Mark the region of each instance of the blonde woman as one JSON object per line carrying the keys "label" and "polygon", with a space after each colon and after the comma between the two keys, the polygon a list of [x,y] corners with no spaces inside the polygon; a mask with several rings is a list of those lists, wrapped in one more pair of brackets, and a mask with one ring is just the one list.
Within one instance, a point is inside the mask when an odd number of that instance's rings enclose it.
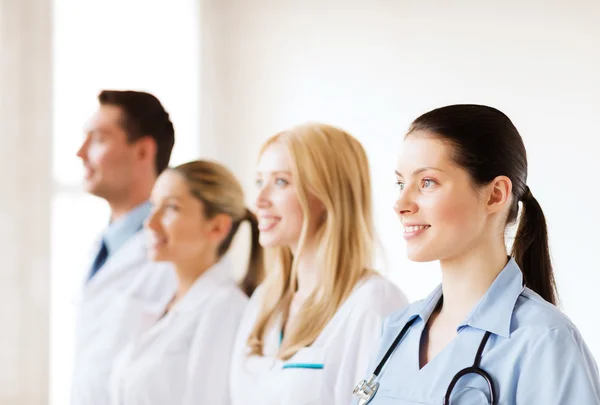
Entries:
{"label": "blonde woman", "polygon": [[[260,279],[262,272],[262,249],[258,243],[258,224],[255,216],[245,208],[242,188],[234,176],[224,167],[216,163],[204,161],[196,161],[165,171],[158,179],[150,196],[154,207],[146,224],[150,237],[150,255],[152,260],[171,262],[177,274],[178,286],[170,302],[164,304],[162,318],[120,355],[115,364],[111,380],[112,405],[184,405],[211,404],[226,405],[230,403],[228,388],[232,346],[247,299]],[[252,251],[245,279],[239,286],[232,278],[233,271],[225,255],[241,223],[248,220],[252,228]]]}
{"label": "blonde woman", "polygon": [[266,269],[266,279],[253,296],[244,315],[234,348],[231,385],[232,401],[235,405],[303,404],[346,405],[350,403],[355,380],[365,372],[371,352],[364,349],[377,342],[382,320],[389,312],[407,305],[406,298],[398,288],[372,270],[374,234],[368,161],[364,149],[358,141],[341,130],[323,124],[306,124],[281,133],[268,140],[262,148],[257,169],[257,183],[259,194],[256,202],[261,244],[270,256]]}

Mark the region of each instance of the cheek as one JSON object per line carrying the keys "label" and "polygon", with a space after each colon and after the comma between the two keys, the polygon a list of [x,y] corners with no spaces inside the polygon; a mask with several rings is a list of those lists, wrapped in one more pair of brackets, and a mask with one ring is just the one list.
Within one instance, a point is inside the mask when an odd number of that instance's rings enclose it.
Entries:
{"label": "cheek", "polygon": [[285,221],[289,223],[297,223],[302,224],[303,218],[303,211],[301,206],[295,193],[293,192],[287,192],[281,195],[277,202],[278,207],[281,214],[285,217]]}
{"label": "cheek", "polygon": [[106,161],[110,161],[110,149],[106,145],[98,144],[91,144],[87,151],[87,157],[90,162],[99,165],[103,164]]}
{"label": "cheek", "polygon": [[460,234],[471,233],[469,230],[476,226],[477,213],[480,208],[476,201],[470,198],[464,198],[453,196],[442,199],[435,204],[434,215],[432,220],[438,229],[451,232],[454,237]]}
{"label": "cheek", "polygon": [[111,145],[98,145],[94,147],[90,147],[88,154],[88,158],[90,162],[105,171],[112,171],[119,172],[119,176],[123,175],[127,165],[128,157],[126,152],[110,146]]}
{"label": "cheek", "polygon": [[164,225],[165,232],[167,232],[171,240],[175,243],[192,243],[197,242],[202,239],[201,230],[200,226],[191,221],[180,218],[165,221]]}

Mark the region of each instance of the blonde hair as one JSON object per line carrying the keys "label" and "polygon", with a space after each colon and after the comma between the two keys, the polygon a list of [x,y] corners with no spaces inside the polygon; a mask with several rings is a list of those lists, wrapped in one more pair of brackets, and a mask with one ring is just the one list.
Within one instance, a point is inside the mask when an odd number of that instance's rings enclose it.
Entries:
{"label": "blonde hair", "polygon": [[[291,169],[298,197],[304,216],[303,225],[296,255],[300,256],[306,243],[309,226],[315,213],[309,210],[309,195],[316,197],[324,207],[325,212],[315,236],[318,249],[316,257],[320,260],[320,284],[316,291],[305,301],[292,328],[287,331],[277,356],[282,359],[289,359],[300,349],[313,343],[360,280],[371,273],[374,245],[374,228],[372,214],[371,187],[368,160],[363,147],[357,140],[345,132],[332,126],[316,123],[308,123],[278,134],[266,141],[261,150],[261,155],[271,144],[278,143],[286,147],[291,157]],[[267,250],[268,262],[262,305],[256,323],[247,341],[251,355],[263,355],[265,333],[280,317],[287,318],[290,302],[297,287],[296,262],[289,247],[277,247]]]}
{"label": "blonde hair", "polygon": [[233,173],[219,163],[203,160],[199,160],[180,165],[171,170],[183,176],[189,188],[192,195],[203,203],[205,217],[210,218],[222,213],[228,215],[232,218],[232,227],[228,234],[218,248],[218,256],[222,257],[227,252],[240,225],[245,219],[250,222],[252,243],[247,272],[241,283],[240,287],[249,297],[262,280],[263,274],[263,250],[258,241],[259,235],[257,217],[244,205],[244,193],[241,185]]}

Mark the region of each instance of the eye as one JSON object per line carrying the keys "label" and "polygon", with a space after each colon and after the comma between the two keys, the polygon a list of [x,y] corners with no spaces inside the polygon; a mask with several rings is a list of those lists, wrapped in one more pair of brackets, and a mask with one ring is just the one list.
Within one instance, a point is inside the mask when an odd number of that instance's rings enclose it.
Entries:
{"label": "eye", "polygon": [[104,141],[104,137],[102,133],[98,132],[93,132],[90,137],[90,138],[93,142],[97,142],[100,143]]}
{"label": "eye", "polygon": [[423,179],[422,182],[422,187],[425,188],[429,188],[437,184],[437,182],[431,179]]}
{"label": "eye", "polygon": [[403,181],[397,180],[396,183],[397,184],[399,189],[402,190],[404,190],[405,185]]}
{"label": "eye", "polygon": [[261,188],[263,184],[263,183],[262,179],[256,179],[255,182],[256,187]]}
{"label": "eye", "polygon": [[177,205],[173,204],[166,204],[165,207],[167,209],[175,211],[179,211],[179,207]]}
{"label": "eye", "polygon": [[281,187],[284,187],[288,185],[289,183],[288,181],[280,177],[275,179],[275,184]]}

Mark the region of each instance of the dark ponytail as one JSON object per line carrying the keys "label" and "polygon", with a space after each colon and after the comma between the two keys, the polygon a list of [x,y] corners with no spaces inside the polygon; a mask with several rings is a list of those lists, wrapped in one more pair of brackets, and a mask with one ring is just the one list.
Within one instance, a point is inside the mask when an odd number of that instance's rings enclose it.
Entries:
{"label": "dark ponytail", "polygon": [[513,245],[511,255],[522,270],[525,284],[547,301],[555,305],[557,304],[556,286],[550,256],[546,220],[540,205],[527,186],[525,194],[522,198],[522,210],[516,235]]}
{"label": "dark ponytail", "polygon": [[246,211],[246,218],[249,222],[251,227],[251,248],[247,271],[241,283],[242,290],[250,297],[258,285],[262,282],[264,275],[264,259],[263,250],[259,243],[259,233],[257,217],[248,209]]}
{"label": "dark ponytail", "polygon": [[487,185],[498,176],[506,176],[511,180],[513,187],[513,202],[506,221],[513,224],[518,218],[518,201],[522,202],[523,206],[521,218],[511,254],[522,270],[525,284],[547,301],[556,305],[557,297],[555,282],[549,252],[546,222],[541,207],[531,193],[527,185],[527,174],[528,168],[526,151],[521,137],[511,120],[502,112],[491,107],[480,105],[452,105],[433,110],[417,118],[412,125],[406,137],[417,131],[422,132],[448,142],[453,147],[453,161],[467,171],[477,186]]}

